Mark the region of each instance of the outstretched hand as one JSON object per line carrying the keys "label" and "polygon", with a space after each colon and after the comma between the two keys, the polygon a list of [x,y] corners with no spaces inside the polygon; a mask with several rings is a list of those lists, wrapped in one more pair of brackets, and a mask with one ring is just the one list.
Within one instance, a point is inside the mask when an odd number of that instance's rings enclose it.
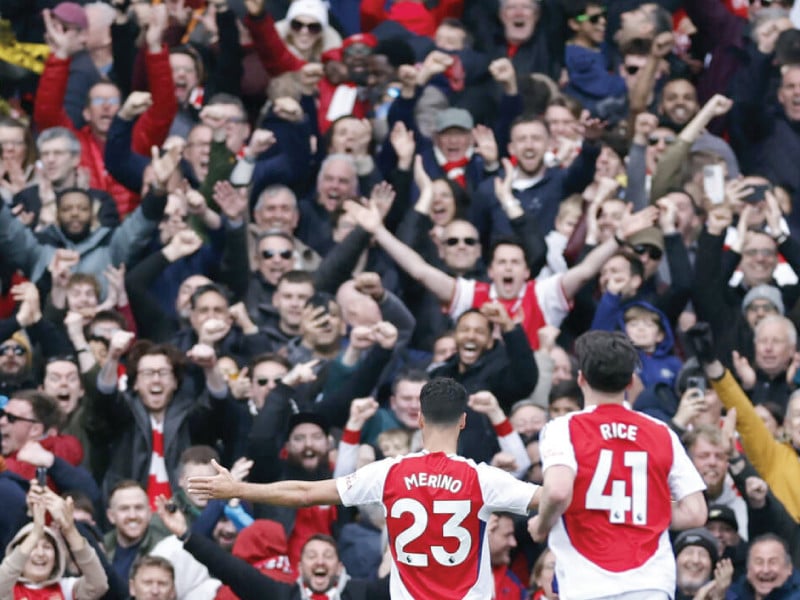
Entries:
{"label": "outstretched hand", "polygon": [[213,458],[211,463],[217,474],[211,477],[193,477],[188,479],[188,492],[206,499],[230,499],[238,496],[237,486],[237,482],[228,470],[217,463]]}

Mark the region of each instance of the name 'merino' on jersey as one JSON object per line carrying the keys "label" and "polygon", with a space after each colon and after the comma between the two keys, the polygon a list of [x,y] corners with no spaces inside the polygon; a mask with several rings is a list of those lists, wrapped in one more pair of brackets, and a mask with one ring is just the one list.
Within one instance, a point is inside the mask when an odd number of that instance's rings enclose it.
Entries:
{"label": "name 'merino' on jersey", "polygon": [[446,599],[484,600],[493,596],[494,581],[490,566],[486,523],[493,512],[506,511],[524,515],[538,486],[521,482],[503,471],[453,455],[423,452],[369,464],[357,472],[337,480],[338,491],[344,505],[349,506],[381,501],[386,511],[388,533],[393,561],[390,586],[392,599],[419,600],[431,598]]}

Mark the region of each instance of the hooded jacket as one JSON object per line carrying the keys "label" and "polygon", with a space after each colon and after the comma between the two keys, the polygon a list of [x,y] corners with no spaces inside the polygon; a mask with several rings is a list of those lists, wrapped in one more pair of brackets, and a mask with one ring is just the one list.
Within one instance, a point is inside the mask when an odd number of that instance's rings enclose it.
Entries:
{"label": "hooded jacket", "polygon": [[19,530],[6,549],[5,557],[0,566],[0,600],[8,600],[19,598],[27,598],[31,600],[40,598],[50,600],[56,596],[68,600],[97,600],[108,590],[108,582],[99,559],[92,547],[87,543],[79,550],[72,549],[71,553],[83,574],[79,577],[65,577],[67,549],[61,537],[48,527],[44,527],[44,534],[53,545],[55,552],[55,565],[49,577],[44,582],[34,583],[21,576],[30,555],[23,554],[21,543],[33,531],[34,523],[29,523]]}
{"label": "hooded jacket", "polygon": [[[295,581],[297,577],[297,573],[288,556],[288,543],[283,526],[275,521],[264,519],[258,519],[240,532],[232,550],[232,555],[240,558],[256,568],[264,574],[277,581],[289,584]],[[216,600],[238,600],[238,596],[226,584],[217,593]]]}
{"label": "hooded jacket", "polygon": [[598,305],[591,328],[607,331],[625,331],[625,324],[624,313],[630,308],[637,306],[658,315],[663,338],[656,346],[652,353],[638,350],[641,365],[637,373],[646,389],[663,382],[671,387],[682,367],[682,362],[674,354],[674,335],[666,315],[651,304],[643,301],[635,301],[623,304],[620,296],[606,292]]}

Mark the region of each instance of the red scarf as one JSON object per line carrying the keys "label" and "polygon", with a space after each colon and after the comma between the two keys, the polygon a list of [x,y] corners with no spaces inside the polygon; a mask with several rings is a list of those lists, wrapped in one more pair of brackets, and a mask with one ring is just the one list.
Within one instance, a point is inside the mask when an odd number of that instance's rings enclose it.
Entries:
{"label": "red scarf", "polygon": [[56,582],[45,587],[37,589],[28,587],[22,583],[15,583],[13,590],[13,596],[14,600],[65,600],[60,584]]}
{"label": "red scarf", "polygon": [[462,188],[466,188],[466,172],[465,167],[469,164],[469,159],[467,156],[457,160],[447,162],[441,166],[448,179],[456,181]]}

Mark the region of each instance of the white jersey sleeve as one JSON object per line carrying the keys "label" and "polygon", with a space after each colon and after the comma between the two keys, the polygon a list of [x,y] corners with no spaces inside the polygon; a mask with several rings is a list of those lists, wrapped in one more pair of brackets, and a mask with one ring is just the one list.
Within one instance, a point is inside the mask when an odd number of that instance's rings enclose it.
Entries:
{"label": "white jersey sleeve", "polygon": [[694,492],[706,490],[706,486],[701,476],[688,456],[684,447],[675,432],[668,428],[673,448],[673,463],[669,475],[668,482],[673,500],[680,500]]}
{"label": "white jersey sleeve", "polygon": [[572,471],[577,473],[577,462],[570,436],[568,417],[559,417],[547,423],[540,433],[540,446],[539,446],[543,472],[551,466],[560,465],[569,467]]}
{"label": "white jersey sleeve", "polygon": [[539,486],[531,483],[520,481],[510,474],[495,467],[490,466],[484,463],[479,463],[476,467],[484,501],[482,512],[486,514],[499,511],[506,511],[522,515],[527,515],[528,507]]}
{"label": "white jersey sleeve", "polygon": [[343,506],[355,506],[382,501],[384,488],[388,471],[397,459],[388,458],[383,460],[370,463],[350,474],[336,479],[337,489]]}
{"label": "white jersey sleeve", "polygon": [[449,316],[454,320],[472,307],[474,298],[476,281],[472,279],[466,279],[459,276],[456,280],[454,294],[449,306],[448,311]]}
{"label": "white jersey sleeve", "polygon": [[538,304],[547,324],[559,327],[571,310],[571,303],[566,297],[563,290],[562,284],[563,272],[536,282],[535,291]]}

